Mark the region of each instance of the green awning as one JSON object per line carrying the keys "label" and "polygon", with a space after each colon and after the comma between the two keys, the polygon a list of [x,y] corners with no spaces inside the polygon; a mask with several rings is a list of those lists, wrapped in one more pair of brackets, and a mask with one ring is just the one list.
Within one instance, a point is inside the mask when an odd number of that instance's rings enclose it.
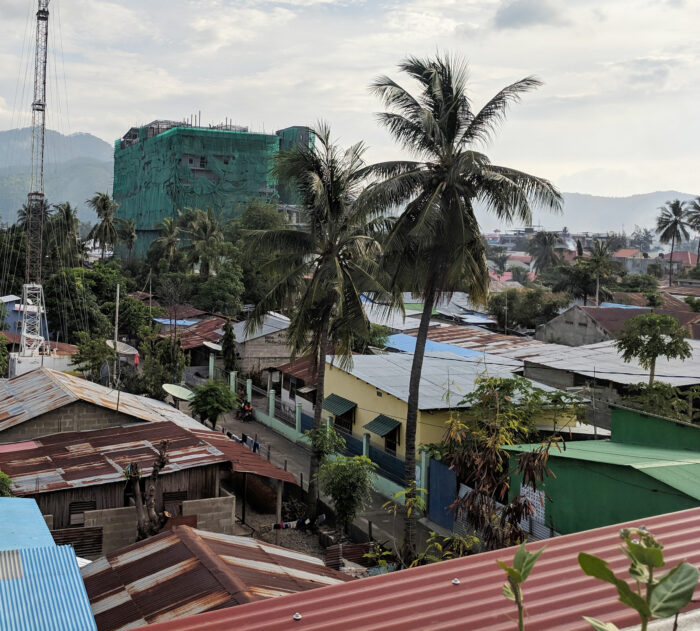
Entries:
{"label": "green awning", "polygon": [[324,399],[322,408],[336,416],[342,415],[356,407],[356,403],[335,394],[331,394]]}
{"label": "green awning", "polygon": [[381,414],[367,424],[363,428],[382,437],[384,437],[393,431],[395,428],[400,426],[401,422]]}

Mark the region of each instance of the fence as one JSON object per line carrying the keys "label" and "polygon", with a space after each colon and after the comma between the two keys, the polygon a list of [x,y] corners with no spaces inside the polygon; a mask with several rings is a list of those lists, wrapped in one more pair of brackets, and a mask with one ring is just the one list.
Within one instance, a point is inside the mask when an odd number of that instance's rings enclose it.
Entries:
{"label": "fence", "polygon": [[454,514],[449,511],[449,506],[454,502],[457,495],[457,482],[455,472],[441,462],[430,458],[429,465],[428,508],[428,516],[430,520],[451,531],[454,529]]}
{"label": "fence", "polygon": [[405,486],[405,463],[400,459],[390,455],[385,452],[370,445],[369,448],[369,458],[376,463],[379,467],[381,475],[402,486]]}

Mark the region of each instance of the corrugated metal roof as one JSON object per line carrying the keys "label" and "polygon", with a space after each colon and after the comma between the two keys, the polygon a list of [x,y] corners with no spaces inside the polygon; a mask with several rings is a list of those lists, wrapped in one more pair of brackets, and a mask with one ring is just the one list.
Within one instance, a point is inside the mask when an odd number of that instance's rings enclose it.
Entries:
{"label": "corrugated metal roof", "polygon": [[81,572],[99,631],[115,631],[131,628],[135,625],[167,621],[212,610],[347,582],[351,578],[325,566],[320,559],[249,538],[212,533],[185,526],[177,526],[150,538],[113,552],[83,568]]}
{"label": "corrugated metal roof", "polygon": [[[211,316],[188,327],[182,331],[178,330],[178,336],[183,350],[189,350],[202,346],[206,341],[218,343],[223,335],[222,328],[227,320],[223,317]],[[160,337],[168,337],[170,333],[163,333]]]}
{"label": "corrugated metal roof", "polygon": [[380,414],[369,423],[363,426],[367,430],[376,434],[383,438],[385,436],[402,424],[398,420],[388,417],[382,414]]}
{"label": "corrugated metal roof", "polygon": [[337,416],[344,414],[357,406],[357,403],[354,402],[336,394],[332,393],[325,397],[322,408]]}
{"label": "corrugated metal roof", "polygon": [[[666,449],[602,440],[597,441],[572,441],[566,444],[566,449],[560,451],[555,447],[550,450],[550,458],[563,458],[621,466],[628,466],[655,479],[663,482],[689,496],[700,500],[700,453],[679,449]],[[516,452],[531,451],[541,448],[540,444],[506,446],[506,450]]]}
{"label": "corrugated metal roof", "polygon": [[[473,357],[481,355],[480,352],[455,345],[427,339],[425,346],[425,352],[447,352],[466,357]],[[414,353],[417,337],[407,334],[402,333],[389,336],[386,347],[409,353]]]}
{"label": "corrugated metal roof", "polygon": [[[278,631],[283,628],[307,631],[415,631],[428,629],[434,631],[511,631],[517,626],[515,605],[503,597],[501,590],[505,575],[495,561],[502,560],[512,563],[515,547],[360,580],[307,592],[204,614],[166,624],[148,627],[148,631]],[[531,551],[547,546],[523,588],[526,615],[525,628],[529,631],[583,631],[591,628],[581,617],[590,616],[614,623],[621,629],[638,624],[638,614],[618,601],[615,587],[584,575],[577,562],[578,553],[584,551],[604,558],[615,573],[627,575],[629,561],[619,549],[619,528],[645,525],[664,545],[664,557],[669,567],[684,559],[700,568],[699,508],[629,522],[528,544]],[[700,609],[697,593],[688,609]],[[296,612],[302,616],[297,622],[292,617]]]}
{"label": "corrugated metal roof", "polygon": [[[52,341],[48,341],[44,343],[48,345],[49,349],[58,356],[67,357],[71,357],[77,353],[78,347],[74,345],[70,344]],[[10,345],[19,345],[21,341],[21,335],[13,332],[1,332],[0,335],[4,336]]]}
{"label": "corrugated metal roof", "polygon": [[295,478],[291,473],[284,471],[231,439],[206,429],[190,431],[174,423],[164,422],[80,432],[65,432],[36,439],[37,447],[16,452],[0,453],[0,469],[12,478],[12,492],[17,495],[30,495],[77,487],[87,487],[124,481],[123,469],[131,462],[137,462],[144,476],[149,474],[156,456],[159,442],[168,440],[168,464],[161,470],[161,475],[195,467],[231,462],[235,471],[247,472],[295,483]]}
{"label": "corrugated metal roof", "polygon": [[288,318],[279,314],[266,314],[261,327],[255,331],[246,333],[245,329],[247,322],[245,321],[234,323],[233,327],[237,343],[244,343],[254,339],[285,330],[289,327],[290,322]]}
{"label": "corrugated metal roof", "polygon": [[[510,377],[522,364],[504,357],[493,357],[482,355],[473,358],[461,357],[452,353],[425,353],[421,375],[419,404],[421,410],[444,409],[455,406],[464,395],[474,389],[474,381],[481,375],[487,373],[492,376]],[[406,353],[391,353],[380,355],[362,355],[354,356],[352,367],[342,368],[338,366],[326,367],[331,370],[342,370],[375,387],[404,401],[408,401],[409,381],[413,355]],[[332,360],[328,356],[327,363]]]}
{"label": "corrugated metal roof", "polygon": [[0,630],[9,631],[96,631],[97,627],[91,611],[73,548],[69,546],[53,546],[0,552]]}
{"label": "corrugated metal roof", "polygon": [[[578,347],[559,347],[548,345],[540,351],[525,360],[538,367],[546,367],[561,371],[579,374],[588,378],[622,384],[635,384],[641,382],[648,382],[649,372],[642,368],[635,359],[628,363],[623,361],[614,345],[614,340]],[[656,366],[655,380],[677,386],[700,384],[700,340],[687,340],[693,351],[692,357],[684,361],[679,359],[668,360],[663,357],[658,358]]]}
{"label": "corrugated metal roof", "polygon": [[691,337],[694,337],[694,324],[700,323],[700,314],[685,310],[676,310],[672,309],[641,307],[632,310],[629,306],[617,307],[610,307],[576,306],[571,309],[580,309],[592,318],[599,326],[615,337],[627,324],[629,320],[641,314],[652,313],[659,315],[668,315],[678,320],[679,324],[687,330]]}
{"label": "corrugated metal roof", "polygon": [[137,395],[117,391],[69,374],[51,370],[47,368],[40,368],[10,380],[0,380],[0,433],[4,430],[79,400],[112,410],[124,414],[141,420],[154,422],[168,420],[190,427],[200,427],[201,425],[182,412],[163,402]]}
{"label": "corrugated metal roof", "polygon": [[44,518],[34,499],[10,497],[0,497],[0,550],[15,550],[27,548],[50,547],[54,545],[54,541]]}

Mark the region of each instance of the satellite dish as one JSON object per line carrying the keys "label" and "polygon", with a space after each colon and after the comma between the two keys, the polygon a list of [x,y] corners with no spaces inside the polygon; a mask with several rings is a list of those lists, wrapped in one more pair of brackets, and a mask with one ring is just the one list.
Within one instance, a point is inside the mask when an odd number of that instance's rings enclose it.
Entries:
{"label": "satellite dish", "polygon": [[208,341],[204,341],[203,344],[206,347],[212,350],[220,352],[222,351],[222,345],[212,342]]}
{"label": "satellite dish", "polygon": [[[125,343],[117,341],[117,354],[124,356],[134,356],[138,354],[138,350],[135,348]],[[114,340],[110,339],[105,341],[109,348],[114,349]]]}
{"label": "satellite dish", "polygon": [[177,400],[190,401],[194,398],[194,393],[189,389],[179,385],[175,384],[163,384],[162,387],[165,392],[170,395]]}

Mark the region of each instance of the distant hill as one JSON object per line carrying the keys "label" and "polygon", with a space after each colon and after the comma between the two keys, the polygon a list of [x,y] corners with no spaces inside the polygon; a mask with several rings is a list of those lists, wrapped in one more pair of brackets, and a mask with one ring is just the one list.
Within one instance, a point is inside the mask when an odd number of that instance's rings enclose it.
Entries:
{"label": "distant hill", "polygon": [[[45,153],[45,193],[50,203],[68,201],[77,207],[81,221],[94,221],[94,212],[86,206],[85,201],[97,191],[111,191],[113,175],[113,149],[111,145],[91,134],[83,133],[65,135],[47,129]],[[17,211],[25,203],[30,184],[31,146],[31,128],[0,131],[0,221],[12,223],[15,219]]]}

